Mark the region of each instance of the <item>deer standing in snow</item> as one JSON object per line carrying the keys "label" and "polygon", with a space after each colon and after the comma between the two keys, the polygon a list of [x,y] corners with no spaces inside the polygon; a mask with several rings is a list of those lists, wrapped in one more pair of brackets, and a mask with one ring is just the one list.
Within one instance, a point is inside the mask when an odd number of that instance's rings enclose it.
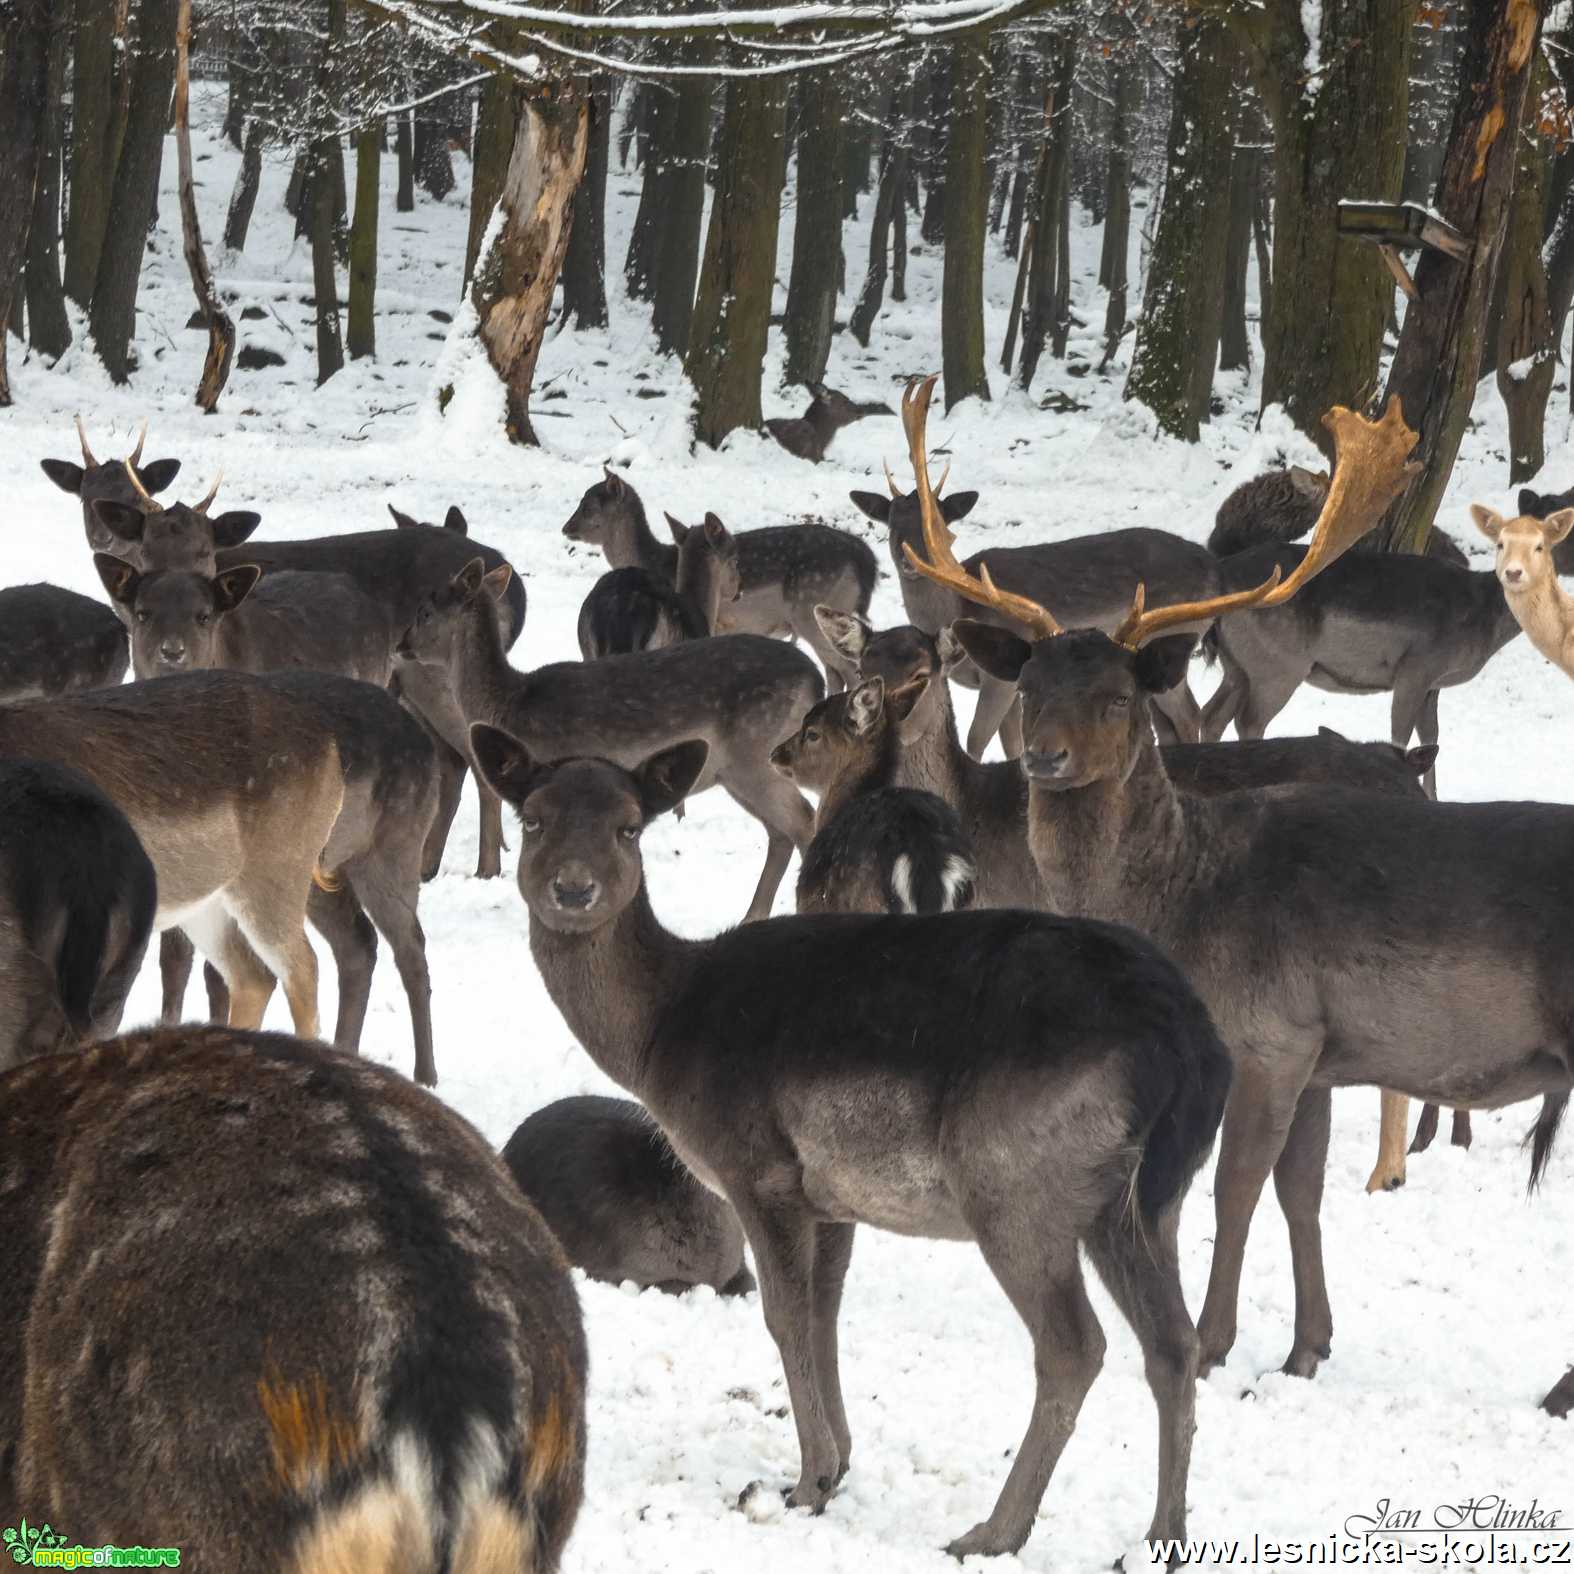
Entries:
{"label": "deer standing in snow", "polygon": [[1574,508],[1564,508],[1541,520],[1523,515],[1509,520],[1484,505],[1476,504],[1470,509],[1476,525],[1496,547],[1495,570],[1510,612],[1538,651],[1574,678],[1574,599],[1558,584],[1555,551],[1574,527]]}

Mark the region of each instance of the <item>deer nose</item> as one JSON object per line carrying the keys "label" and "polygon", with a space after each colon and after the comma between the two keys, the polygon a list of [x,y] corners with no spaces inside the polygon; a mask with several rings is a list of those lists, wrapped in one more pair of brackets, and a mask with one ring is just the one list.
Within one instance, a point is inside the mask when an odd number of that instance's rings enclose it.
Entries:
{"label": "deer nose", "polygon": [[559,909],[573,911],[586,911],[594,905],[600,890],[599,884],[593,879],[565,879],[560,875],[553,878],[550,886],[554,903]]}
{"label": "deer nose", "polygon": [[770,756],[770,764],[780,773],[787,776],[791,775],[792,756],[789,744],[784,743],[773,750]]}
{"label": "deer nose", "polygon": [[186,647],[184,641],[179,639],[167,639],[161,642],[159,649],[160,657],[168,665],[182,665],[186,658]]}
{"label": "deer nose", "polygon": [[1064,773],[1070,758],[1070,751],[1064,747],[1052,753],[1029,750],[1024,751],[1021,761],[1024,774],[1031,779],[1056,779]]}
{"label": "deer nose", "polygon": [[1524,579],[1524,569],[1520,565],[1506,566],[1503,570],[1503,579],[1506,584],[1518,584]]}

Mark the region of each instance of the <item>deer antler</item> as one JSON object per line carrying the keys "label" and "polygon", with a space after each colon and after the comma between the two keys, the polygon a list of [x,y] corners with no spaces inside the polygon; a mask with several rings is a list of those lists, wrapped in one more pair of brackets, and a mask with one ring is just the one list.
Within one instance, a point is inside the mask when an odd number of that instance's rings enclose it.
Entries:
{"label": "deer antler", "polygon": [[95,467],[98,463],[90,448],[81,418],[79,414],[75,418],[75,425],[81,448],[84,464],[90,468]]}
{"label": "deer antler", "polygon": [[162,505],[155,501],[144,487],[130,458],[121,462],[135,492],[149,514],[163,511]]}
{"label": "deer antler", "polygon": [[144,417],[135,447],[129,456],[129,464],[136,465],[140,463],[148,427],[148,420]]}
{"label": "deer antler", "polygon": [[921,382],[911,381],[903,394],[901,412],[917,487],[927,561],[919,557],[908,542],[902,548],[916,569],[933,580],[982,605],[989,606],[1026,626],[1036,639],[1053,637],[1065,632],[1048,611],[1026,597],[1000,591],[991,580],[987,567],[981,566],[978,579],[972,578],[956,559],[952,545],[954,538],[943,518],[928,473],[925,437],[928,410],[938,375],[932,375]]}
{"label": "deer antler", "polygon": [[201,515],[206,515],[208,510],[215,498],[223,477],[222,466],[216,474],[209,491],[201,501],[194,506],[194,512]]}
{"label": "deer antler", "polygon": [[1282,582],[1277,566],[1268,580],[1254,589],[1146,611],[1144,586],[1138,584],[1131,611],[1110,637],[1133,650],[1165,630],[1240,609],[1281,605],[1373,528],[1391,502],[1421,466],[1407,458],[1418,441],[1418,434],[1406,425],[1398,395],[1391,397],[1381,419],[1374,422],[1343,406],[1333,406],[1321,419],[1333,438],[1335,461],[1332,481],[1304,559]]}
{"label": "deer antler", "polygon": [[[888,462],[882,460],[890,494],[893,499],[901,499],[903,495],[893,477]],[[939,483],[932,488],[936,497],[942,494],[951,469],[951,462],[949,458]]]}

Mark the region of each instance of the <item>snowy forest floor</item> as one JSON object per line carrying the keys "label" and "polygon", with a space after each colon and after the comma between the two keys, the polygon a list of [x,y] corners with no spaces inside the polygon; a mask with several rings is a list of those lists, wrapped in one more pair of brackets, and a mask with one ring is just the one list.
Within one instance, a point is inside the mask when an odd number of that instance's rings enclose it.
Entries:
{"label": "snowy forest floor", "polygon": [[[562,540],[560,526],[606,460],[622,466],[658,525],[664,508],[688,521],[713,508],[734,530],[815,517],[863,534],[888,564],[881,534],[848,503],[848,488],[883,490],[882,456],[905,475],[899,423],[873,418],[843,433],[817,468],[750,432],[690,454],[681,370],[651,353],[647,309],[623,298],[621,265],[639,184],[614,167],[608,204],[612,329],[550,338],[541,357],[535,404],[541,449],[515,450],[502,437],[497,386],[473,357],[444,416],[434,400],[448,317],[459,312],[469,168],[452,200],[394,212],[394,159],[384,159],[377,356],[315,388],[309,260],[281,206],[288,165],[268,163],[246,254],[212,258],[232,310],[262,307],[240,337],[281,351],[284,367],[234,374],[218,416],[202,418],[191,403],[205,347],[181,256],[172,143],[138,308],[139,372],[117,389],[79,339],[58,366],[16,365],[16,407],[0,415],[0,485],[9,499],[3,582],[45,579],[100,595],[74,503],[49,485],[37,461],[78,455],[70,418],[80,412],[99,455],[124,453],[138,420],[152,417],[146,456],[184,460],[174,495],[192,500],[223,463],[222,506],[260,509],[263,538],[385,527],[387,502],[428,521],[458,502],[475,536],[507,553],[528,584],[529,613],[515,665],[575,657],[576,609],[604,564]],[[1396,1195],[1364,1194],[1378,1136],[1376,1091],[1339,1093],[1322,1222],[1337,1330],[1333,1356],[1313,1383],[1278,1375],[1291,1340],[1292,1285],[1283,1219],[1266,1193],[1247,1258],[1238,1341],[1227,1366],[1200,1385],[1189,1522],[1196,1536],[1324,1538],[1381,1500],[1422,1509],[1490,1493],[1574,1515],[1571,1423],[1550,1421],[1535,1405],[1574,1357],[1567,1288],[1574,1279],[1574,1139],[1566,1140],[1535,1203],[1525,1201],[1527,1106],[1478,1117],[1470,1153],[1434,1145]],[[789,1481],[798,1463],[780,1365],[755,1298],[642,1295],[580,1281],[592,1355],[587,1496],[566,1571],[940,1571],[955,1566],[937,1549],[988,1513],[1027,1420],[1033,1369],[1026,1334],[973,1248],[862,1232],[842,1317],[843,1372],[856,1447],[851,1472],[824,1516],[752,1523],[734,1505],[751,1480]],[[1146,523],[1202,540],[1225,493],[1272,462],[1316,460],[1311,446],[1272,416],[1258,428],[1256,375],[1219,378],[1223,409],[1194,447],[1157,437],[1147,413],[1120,401],[1131,337],[1107,377],[1096,373],[1105,301],[1093,284],[1100,232],[1082,218],[1074,235],[1076,327],[1067,363],[1045,360],[1030,397],[992,368],[993,397],[931,420],[930,453],[953,458],[950,487],[982,494],[958,535],[963,551]],[[526,954],[526,914],[512,880],[475,881],[476,813],[468,790],[441,876],[424,890],[441,1095],[500,1145],[524,1116],[558,1096],[609,1089],[550,1004]],[[1094,1570],[1136,1547],[1153,1505],[1156,1423],[1136,1344],[1097,1284],[1092,1289],[1111,1348],[1024,1553],[1000,1568]],[[1447,798],[1574,800],[1574,688],[1519,639],[1471,686],[1443,694],[1440,789]],[[738,920],[765,853],[760,827],[717,792],[649,832],[645,858],[655,906],[668,925],[698,936]],[[939,367],[940,256],[918,249],[910,258],[907,302],[883,309],[868,352],[839,334],[826,381],[858,398],[897,401],[904,378]],[[1475,499],[1512,512],[1501,401],[1487,380],[1440,518],[1484,569],[1491,561],[1465,510]],[[1388,698],[1343,699],[1303,689],[1273,730],[1388,737]],[[220,101],[197,95],[198,201],[209,242],[220,234],[239,156],[216,136]],[[408,1072],[412,1055],[405,1001],[385,946],[364,1036],[364,1053]],[[1211,1165],[1194,1188],[1182,1228],[1188,1301],[1199,1310],[1212,1248]],[[1574,482],[1566,377],[1561,373],[1550,417],[1546,490]],[[986,284],[987,342],[998,357],[1015,268],[990,240]],[[803,393],[779,388],[780,336],[772,334],[765,412],[799,414]],[[845,232],[850,291],[862,282],[871,198]],[[155,1015],[158,983],[151,962],[132,997],[127,1025]],[[883,626],[903,619],[888,566],[872,609]],[[792,244],[790,205],[780,235],[778,310]],[[334,983],[325,967],[321,1014],[333,1021]],[[1197,662],[1192,682],[1204,694],[1215,676]],[[776,908],[791,910],[791,873]]]}

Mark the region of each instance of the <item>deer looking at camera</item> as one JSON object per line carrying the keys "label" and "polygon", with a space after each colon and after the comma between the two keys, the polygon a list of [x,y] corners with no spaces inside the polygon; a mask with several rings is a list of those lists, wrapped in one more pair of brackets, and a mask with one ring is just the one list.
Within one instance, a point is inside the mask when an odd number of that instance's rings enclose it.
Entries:
{"label": "deer looking at camera", "polygon": [[1479,530],[1496,546],[1495,571],[1509,611],[1539,652],[1569,676],[1574,678],[1574,598],[1562,589],[1557,579],[1556,552],[1574,527],[1574,508],[1563,508],[1541,520],[1523,515],[1509,520],[1484,505],[1476,504],[1470,510]]}
{"label": "deer looking at camera", "polygon": [[[1574,1079],[1574,988],[1563,938],[1574,929],[1574,808],[1535,804],[1443,804],[1336,791],[1187,798],[1169,780],[1140,701],[1172,686],[1194,643],[1172,631],[1241,608],[1280,604],[1376,524],[1413,469],[1406,459],[1417,441],[1394,399],[1378,423],[1337,407],[1326,415],[1338,462],[1308,553],[1290,576],[1202,603],[1148,609],[1141,592],[1115,633],[1065,629],[1047,608],[1012,597],[1012,614],[1032,626],[1032,641],[992,624],[961,621],[955,633],[983,668],[1018,683],[1023,709],[1030,851],[1055,907],[1132,925],[1166,946],[1207,1002],[1236,1066],[1216,1176],[1216,1247],[1199,1332],[1205,1365],[1222,1363],[1233,1343],[1249,1223],[1270,1173],[1289,1226],[1296,1293],[1295,1340],[1284,1370],[1309,1378],[1330,1351],[1332,1326],[1318,1226],[1334,1085],[1373,1085],[1460,1107],[1492,1108],[1543,1095],[1532,1143],[1531,1186],[1542,1177]],[[931,382],[905,401],[912,461],[924,501],[926,572],[980,603],[1001,600],[989,577],[964,571],[928,486],[923,439]],[[1544,1401],[1549,1411],[1569,1402],[1562,1383]]]}

